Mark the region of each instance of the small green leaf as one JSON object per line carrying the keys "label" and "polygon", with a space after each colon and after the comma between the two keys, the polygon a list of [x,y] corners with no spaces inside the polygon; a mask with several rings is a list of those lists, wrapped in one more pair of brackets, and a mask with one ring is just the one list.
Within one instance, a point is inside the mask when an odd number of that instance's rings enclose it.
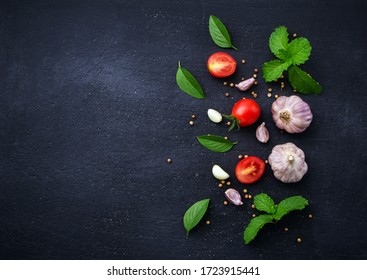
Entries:
{"label": "small green leaf", "polygon": [[273,199],[266,194],[265,193],[261,193],[261,194],[255,196],[254,199],[254,204],[257,210],[266,212],[269,214],[274,214],[276,211],[275,205]]}
{"label": "small green leaf", "polygon": [[277,206],[276,212],[273,216],[275,220],[279,220],[284,216],[290,212],[296,210],[301,210],[305,208],[308,204],[308,200],[304,198],[301,196],[293,196],[285,199],[280,202]]}
{"label": "small green leaf", "polygon": [[312,48],[309,42],[306,38],[299,38],[292,40],[287,49],[285,52],[287,60],[291,60],[293,65],[299,65],[304,63],[308,60],[311,53]]}
{"label": "small green leaf", "polygon": [[226,152],[230,150],[237,142],[232,142],[219,136],[209,135],[205,135],[203,136],[197,136],[197,139],[200,144],[206,148],[212,151],[217,152]]}
{"label": "small green leaf", "polygon": [[232,42],[231,41],[230,36],[224,24],[216,17],[212,15],[211,15],[209,19],[209,31],[211,36],[213,40],[219,47],[224,48],[232,48],[236,50],[237,50],[237,48],[233,46]]}
{"label": "small green leaf", "polygon": [[266,82],[270,82],[280,78],[285,69],[286,71],[289,66],[290,66],[291,62],[290,61],[286,61],[274,60],[273,61],[265,62],[262,67],[263,77],[264,78]]}
{"label": "small green leaf", "polygon": [[188,209],[184,215],[183,220],[184,226],[186,230],[187,235],[189,234],[190,230],[194,228],[200,221],[203,217],[207,210],[210,200],[211,199],[205,199],[195,203]]}
{"label": "small green leaf", "polygon": [[205,96],[203,91],[200,85],[196,79],[189,71],[182,67],[181,66],[179,61],[178,63],[178,67],[179,65],[176,75],[176,80],[177,84],[181,90],[193,97],[200,99],[203,99]]}
{"label": "small green leaf", "polygon": [[277,28],[276,28],[274,32],[271,35],[269,39],[269,46],[271,51],[274,55],[280,59],[284,59],[284,53],[280,52],[282,50],[286,50],[288,46],[288,40],[289,42],[287,29],[285,26],[281,26]]}
{"label": "small green leaf", "polygon": [[271,223],[272,221],[272,215],[260,215],[260,216],[253,218],[250,222],[246,228],[244,232],[244,238],[245,244],[249,244],[256,236],[261,228],[268,223]]}
{"label": "small green leaf", "polygon": [[289,67],[288,72],[288,78],[290,83],[293,88],[300,92],[304,94],[320,94],[321,92],[321,85],[318,83],[313,79],[305,72],[298,67],[294,65],[293,65]]}

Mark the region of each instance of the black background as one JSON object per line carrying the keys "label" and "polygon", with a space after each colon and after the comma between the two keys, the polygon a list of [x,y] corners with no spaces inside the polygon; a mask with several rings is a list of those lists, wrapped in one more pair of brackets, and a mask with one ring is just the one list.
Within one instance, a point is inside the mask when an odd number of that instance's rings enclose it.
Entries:
{"label": "black background", "polygon": [[[0,258],[5,259],[315,259],[367,259],[366,182],[366,8],[365,1],[119,1],[13,1],[1,1],[0,18]],[[214,52],[222,50],[211,41],[208,30],[208,19],[211,14],[218,16],[229,29],[233,43],[240,51],[225,50],[237,60],[246,59],[246,65],[239,64],[235,75],[227,80],[237,82],[243,77],[250,77],[255,67],[260,69],[263,62],[273,59],[268,47],[268,37],[275,27],[285,24],[290,32],[309,39],[313,48],[310,60],[302,67],[324,86],[321,96],[300,96],[311,106],[314,116],[313,123],[303,134],[294,135],[279,132],[272,121],[270,107],[274,99],[266,97],[267,84],[260,78],[255,88],[262,111],[261,121],[266,121],[271,135],[270,143],[263,145],[254,138],[255,126],[228,133],[226,125],[216,125],[207,120],[206,109],[213,108],[228,114],[236,100],[248,95],[222,85],[223,80],[212,78],[206,69],[206,59]],[[291,214],[276,225],[267,225],[249,247],[244,245],[241,232],[252,216],[251,201],[246,200],[244,206],[223,205],[225,188],[219,189],[211,173],[212,164],[219,164],[233,176],[238,154],[256,155],[266,160],[274,145],[291,141],[303,149],[310,170],[298,184],[284,184],[275,179],[269,166],[260,182],[247,187],[252,195],[265,191],[277,201],[291,195],[302,195],[309,199],[310,205],[306,210]],[[210,226],[202,222],[186,239],[181,217],[194,201],[209,197],[212,203],[204,220],[211,220]],[[179,90],[175,81],[178,60],[198,78],[208,96],[203,100],[194,99]],[[226,136],[240,143],[227,154],[214,153],[201,147],[193,137],[208,133]],[[285,91],[280,94],[279,85],[271,85],[277,94],[292,95],[287,81]],[[232,186],[241,191],[245,187],[232,178]],[[188,125],[192,113],[197,115],[194,127]],[[294,242],[298,236],[302,238],[301,245]],[[166,158],[172,158],[172,164],[166,164]],[[289,233],[282,231],[285,226],[289,227]],[[306,218],[309,213],[314,215],[313,219]]]}

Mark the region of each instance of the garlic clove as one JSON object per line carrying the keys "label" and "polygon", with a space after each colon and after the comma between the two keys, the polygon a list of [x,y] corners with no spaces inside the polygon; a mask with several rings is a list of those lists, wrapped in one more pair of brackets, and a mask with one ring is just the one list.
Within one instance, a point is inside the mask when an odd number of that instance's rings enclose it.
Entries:
{"label": "garlic clove", "polygon": [[237,190],[230,188],[225,191],[225,195],[229,202],[230,202],[235,205],[243,205],[243,203],[241,197],[241,196]]}
{"label": "garlic clove", "polygon": [[243,81],[238,84],[235,84],[235,88],[236,87],[241,91],[246,91],[248,89],[254,84],[255,80],[254,78],[250,78],[248,79],[247,79]]}
{"label": "garlic clove", "polygon": [[263,122],[256,130],[256,136],[257,140],[261,142],[262,143],[267,143],[269,139],[269,134],[268,130],[265,125],[265,122]]}
{"label": "garlic clove", "polygon": [[216,165],[214,165],[212,169],[212,173],[215,178],[219,180],[225,180],[229,178],[231,176],[228,173],[223,170],[220,166]]}
{"label": "garlic clove", "polygon": [[213,109],[208,109],[207,113],[210,120],[215,123],[220,123],[222,120],[222,115],[217,111]]}

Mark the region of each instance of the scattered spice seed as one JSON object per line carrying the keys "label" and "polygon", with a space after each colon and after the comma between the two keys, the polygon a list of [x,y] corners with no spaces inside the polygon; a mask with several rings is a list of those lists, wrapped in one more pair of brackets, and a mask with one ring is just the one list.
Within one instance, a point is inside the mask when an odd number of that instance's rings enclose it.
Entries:
{"label": "scattered spice seed", "polygon": [[231,95],[229,93],[225,93],[225,96],[228,97]]}
{"label": "scattered spice seed", "polygon": [[246,158],[248,158],[248,155],[243,156]]}
{"label": "scattered spice seed", "polygon": [[289,230],[286,226],[284,229],[285,232],[288,232]]}
{"label": "scattered spice seed", "polygon": [[225,184],[225,180],[221,180],[221,183],[224,184]]}
{"label": "scattered spice seed", "polygon": [[253,214],[252,217],[255,218],[256,216],[256,214]]}
{"label": "scattered spice seed", "polygon": [[294,91],[292,92],[297,93],[297,90],[295,89],[292,90]]}
{"label": "scattered spice seed", "polygon": [[281,79],[284,79],[284,75],[281,75]]}
{"label": "scattered spice seed", "polygon": [[229,126],[231,125],[231,122],[229,120],[226,124]]}
{"label": "scattered spice seed", "polygon": [[230,83],[230,87],[234,87],[234,83]]}
{"label": "scattered spice seed", "polygon": [[296,36],[297,38],[297,34],[295,33],[292,35],[294,39]]}
{"label": "scattered spice seed", "polygon": [[257,85],[259,83],[256,81],[255,80],[254,85]]}
{"label": "scattered spice seed", "polygon": [[252,97],[257,98],[257,94],[256,93],[252,95],[254,96]]}
{"label": "scattered spice seed", "polygon": [[243,77],[240,79],[243,81],[246,79]]}
{"label": "scattered spice seed", "polygon": [[268,88],[268,92],[272,92],[272,88]]}
{"label": "scattered spice seed", "polygon": [[240,155],[239,154],[238,159],[242,159],[243,157],[244,156]]}
{"label": "scattered spice seed", "polygon": [[195,119],[196,117],[197,116],[193,114],[191,117],[193,118],[191,119]]}
{"label": "scattered spice seed", "polygon": [[218,184],[219,189],[220,188],[224,185],[220,183],[221,184]]}
{"label": "scattered spice seed", "polygon": [[167,160],[167,163],[171,163],[172,161],[169,157]]}
{"label": "scattered spice seed", "polygon": [[229,203],[226,201],[224,201],[223,204],[226,205]]}
{"label": "scattered spice seed", "polygon": [[255,209],[255,205],[253,204],[252,203],[251,208]]}
{"label": "scattered spice seed", "polygon": [[256,93],[253,91],[250,93],[253,95]]}
{"label": "scattered spice seed", "polygon": [[243,192],[246,193],[249,191],[246,189],[244,189]]}
{"label": "scattered spice seed", "polygon": [[209,225],[210,223],[209,219],[208,221],[207,219],[206,224]]}
{"label": "scattered spice seed", "polygon": [[257,76],[256,74],[255,74],[253,74],[253,78],[255,78],[256,80]]}
{"label": "scattered spice seed", "polygon": [[278,79],[274,80],[275,83],[279,82],[278,81]]}
{"label": "scattered spice seed", "polygon": [[225,184],[228,186],[232,185],[231,184],[231,182],[229,181]]}
{"label": "scattered spice seed", "polygon": [[228,140],[228,137],[226,136],[225,135],[224,139]]}
{"label": "scattered spice seed", "polygon": [[296,242],[297,241],[299,243],[303,242],[302,241],[301,238],[297,238]]}
{"label": "scattered spice seed", "polygon": [[252,195],[250,193],[248,196],[248,199],[252,199]]}
{"label": "scattered spice seed", "polygon": [[273,94],[269,93],[266,95],[270,98],[272,95]]}
{"label": "scattered spice seed", "polygon": [[223,85],[226,86],[229,84],[225,81],[224,83],[223,81]]}
{"label": "scattered spice seed", "polygon": [[265,164],[268,164],[268,160],[265,160]]}
{"label": "scattered spice seed", "polygon": [[312,219],[314,217],[312,216],[314,215],[310,214],[309,213],[308,218]]}
{"label": "scattered spice seed", "polygon": [[242,64],[245,64],[246,60],[245,62],[245,59],[242,59],[241,63],[242,61]]}
{"label": "scattered spice seed", "polygon": [[249,195],[247,194],[245,194],[244,198],[245,196],[245,199],[248,199]]}
{"label": "scattered spice seed", "polygon": [[276,100],[279,96],[277,95],[276,95],[274,96]]}
{"label": "scattered spice seed", "polygon": [[191,120],[189,123],[190,126],[193,126],[194,124],[193,120],[192,122]]}
{"label": "scattered spice seed", "polygon": [[254,72],[257,73],[258,71],[257,67],[256,69],[255,67]]}

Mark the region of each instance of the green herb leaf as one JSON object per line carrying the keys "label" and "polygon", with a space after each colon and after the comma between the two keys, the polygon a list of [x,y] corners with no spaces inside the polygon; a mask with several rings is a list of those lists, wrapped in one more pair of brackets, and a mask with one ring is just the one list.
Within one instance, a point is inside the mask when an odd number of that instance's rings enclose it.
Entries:
{"label": "green herb leaf", "polygon": [[304,94],[320,94],[321,92],[321,85],[318,83],[313,79],[305,72],[298,67],[294,65],[293,65],[289,67],[288,73],[288,77],[289,81],[293,88],[300,92]]}
{"label": "green herb leaf", "polygon": [[266,212],[269,214],[274,214],[276,211],[275,205],[273,199],[266,194],[265,193],[261,193],[261,194],[255,196],[254,199],[254,204],[257,210]]}
{"label": "green herb leaf", "polygon": [[284,216],[290,212],[296,210],[301,210],[305,208],[308,204],[308,200],[304,198],[301,196],[293,196],[287,198],[283,200],[278,204],[276,212],[274,216],[273,216],[275,220],[279,220]]}
{"label": "green herb leaf", "polygon": [[291,63],[292,62],[288,61],[272,60],[274,61],[265,62],[262,67],[263,77],[267,83],[275,80],[279,78],[282,74],[284,70],[287,70]]}
{"label": "green herb leaf", "polygon": [[184,215],[183,221],[187,234],[188,235],[191,229],[193,229],[200,221],[203,217],[207,210],[210,200],[211,199],[205,199],[195,203],[188,209]]}
{"label": "green herb leaf", "polygon": [[232,42],[231,41],[230,36],[224,24],[216,17],[212,15],[211,15],[209,19],[209,31],[211,36],[213,40],[219,47],[224,48],[232,48],[236,50],[237,50],[237,48],[233,46]]}
{"label": "green herb leaf", "polygon": [[217,152],[226,152],[230,150],[237,142],[232,142],[219,136],[209,135],[205,135],[203,136],[197,136],[197,139],[200,144],[206,148],[212,151]]}
{"label": "green herb leaf", "polygon": [[177,84],[181,90],[193,97],[200,99],[203,99],[205,96],[203,91],[200,85],[196,79],[189,71],[182,67],[181,66],[179,61],[178,63],[178,67],[179,65],[176,75],[176,80]]}
{"label": "green herb leaf", "polygon": [[256,236],[261,228],[268,223],[271,223],[272,221],[272,216],[270,215],[260,215],[260,216],[253,218],[250,222],[246,228],[244,232],[244,238],[245,244],[249,244]]}
{"label": "green herb leaf", "polygon": [[290,60],[291,60],[292,64],[295,65],[299,65],[304,63],[308,60],[311,53],[312,48],[309,42],[306,38],[298,38],[293,40],[292,40],[287,49],[284,53],[286,57],[285,59]]}
{"label": "green herb leaf", "polygon": [[284,53],[279,51],[281,51],[281,50],[285,51],[287,49],[288,45],[288,40],[289,42],[287,29],[285,26],[281,26],[277,28],[276,28],[274,32],[271,35],[269,39],[269,46],[271,51],[274,55],[280,59],[284,59]]}

